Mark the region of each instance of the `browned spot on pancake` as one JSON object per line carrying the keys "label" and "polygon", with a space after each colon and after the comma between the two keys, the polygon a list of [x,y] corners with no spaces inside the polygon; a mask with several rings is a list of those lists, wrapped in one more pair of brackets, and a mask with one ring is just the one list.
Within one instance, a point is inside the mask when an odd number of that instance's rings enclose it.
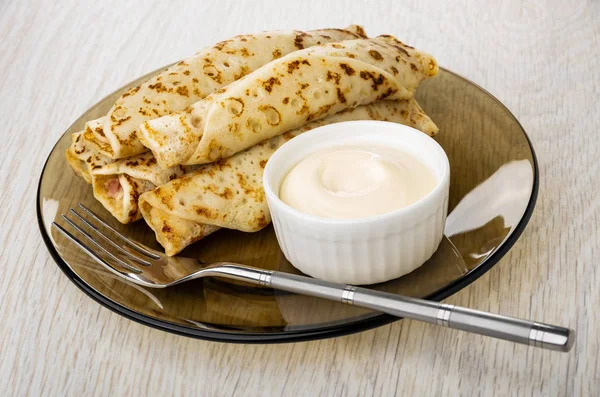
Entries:
{"label": "browned spot on pancake", "polygon": [[287,141],[291,140],[296,135],[294,135],[289,132],[284,132],[286,133],[282,134],[282,137]]}
{"label": "browned spot on pancake", "polygon": [[295,60],[291,62],[288,63],[288,74],[291,74],[295,71],[293,70],[299,69],[301,65],[306,65],[310,66],[310,65],[309,61],[304,59],[305,60]]}
{"label": "browned spot on pancake", "polygon": [[[171,194],[166,194],[159,196],[161,201],[169,210],[173,210],[173,206],[171,204]],[[156,191],[154,192],[157,194],[158,194]]]}
{"label": "browned spot on pancake", "polygon": [[360,26],[356,25],[355,27],[356,31],[356,34],[360,36],[360,37],[367,38],[367,36],[365,30]]}
{"label": "browned spot on pancake", "polygon": [[140,87],[141,86],[137,86],[130,89],[125,93],[122,96],[122,98],[127,97],[134,94],[138,91],[139,91]]}
{"label": "browned spot on pancake", "polygon": [[163,226],[161,230],[164,233],[171,233],[172,231],[171,227],[165,222],[163,222]]}
{"label": "browned spot on pancake", "polygon": [[172,72],[167,75],[176,75],[179,73],[175,72]]}
{"label": "browned spot on pancake", "polygon": [[231,199],[233,196],[233,192],[230,188],[226,187],[225,188],[221,193],[218,194],[218,195],[223,198],[227,200]]}
{"label": "browned spot on pancake", "polygon": [[376,75],[378,74],[367,71],[361,71],[360,73],[360,77],[365,80],[367,80],[371,79],[372,83],[371,86],[376,92],[378,89],[379,85],[383,84],[385,80],[383,75],[382,74]]}
{"label": "browned spot on pancake", "polygon": [[378,51],[374,50],[369,50],[369,55],[373,58],[378,61],[382,61],[383,59],[383,57]]}
{"label": "browned spot on pancake", "polygon": [[213,48],[218,49],[216,50],[221,51],[225,45],[232,41],[230,40],[226,40],[219,42],[214,45]]}
{"label": "browned spot on pancake", "polygon": [[145,97],[143,98],[143,102],[147,104],[151,104],[151,101],[149,100]]}
{"label": "browned spot on pancake", "polygon": [[[114,120],[112,126],[118,126],[130,119],[131,119],[131,116],[129,116],[122,119]],[[112,119],[112,116],[111,117]]]}
{"label": "browned spot on pancake", "polygon": [[343,104],[345,104],[347,101],[344,94],[342,92],[338,86],[337,89],[337,96],[339,101]]}
{"label": "browned spot on pancake", "polygon": [[252,117],[251,117],[247,119],[246,123],[246,127],[256,133],[260,132],[262,129],[262,125],[256,118]]}
{"label": "browned spot on pancake", "polygon": [[244,193],[252,197],[254,197],[255,193],[256,193],[256,189],[247,183],[246,176],[245,178],[244,174],[238,172],[236,175],[240,186],[243,189]]}
{"label": "browned spot on pancake", "polygon": [[294,41],[294,45],[299,49],[304,49],[303,39],[302,35],[296,35]]}
{"label": "browned spot on pancake", "polygon": [[346,56],[350,58],[354,58],[352,59],[356,58],[356,55],[349,52],[346,52]]}
{"label": "browned spot on pancake", "polygon": [[163,84],[159,82],[155,84],[153,84],[148,86],[150,89],[155,90],[159,93],[166,92],[172,92],[172,88],[168,88],[163,85]]}
{"label": "browned spot on pancake", "polygon": [[393,47],[397,49],[397,50],[401,52],[408,57],[410,57],[410,54],[403,48],[401,46],[392,44]]}
{"label": "browned spot on pancake", "polygon": [[255,216],[257,215],[254,216],[253,223],[254,224],[256,228],[261,229],[267,226],[269,222],[268,222],[266,217],[264,213],[261,210],[261,215]]}
{"label": "browned spot on pancake", "polygon": [[103,132],[103,127],[99,126],[94,129],[94,130],[97,134],[103,137],[105,137],[104,130]]}
{"label": "browned spot on pancake", "polygon": [[417,66],[413,63],[410,63],[410,66],[413,71],[417,71],[418,70]]}
{"label": "browned spot on pancake", "polygon": [[393,36],[391,36],[392,39],[401,46],[411,49],[413,49],[415,48],[411,46],[404,43]]}
{"label": "browned spot on pancake", "polygon": [[272,52],[273,58],[273,59],[277,59],[277,58],[281,57],[282,54],[280,50],[278,49],[277,49]]}
{"label": "browned spot on pancake", "polygon": [[396,90],[389,87],[384,93],[380,94],[377,98],[377,100],[382,100],[388,97],[396,92]]}
{"label": "browned spot on pancake", "polygon": [[237,135],[239,131],[239,124],[237,123],[233,123],[228,125],[228,129],[230,133],[235,134]]}
{"label": "browned spot on pancake", "polygon": [[240,71],[239,73],[234,75],[234,80],[237,80],[243,77],[249,73],[249,68],[246,66],[244,65],[240,67]]}
{"label": "browned spot on pancake", "polygon": [[189,92],[187,87],[183,86],[179,87],[178,87],[176,91],[179,95],[187,97],[189,97]]}
{"label": "browned spot on pancake", "polygon": [[137,141],[137,133],[136,131],[132,131],[128,136],[126,139],[118,139],[123,145],[128,146],[132,145],[133,143]]}
{"label": "browned spot on pancake", "polygon": [[335,84],[338,85],[339,85],[341,76],[339,73],[328,71],[327,74],[326,81],[335,80]]}
{"label": "browned spot on pancake", "polygon": [[391,69],[394,75],[397,75],[399,72],[397,68],[393,66],[391,66]]}
{"label": "browned spot on pancake", "polygon": [[306,103],[305,101],[302,106],[296,113],[297,115],[301,115],[301,114],[309,112],[309,108]]}
{"label": "browned spot on pancake", "polygon": [[262,82],[262,84],[264,88],[267,92],[271,92],[274,85],[281,85],[280,80],[274,77],[272,77],[267,80],[267,81]]}
{"label": "browned spot on pancake", "polygon": [[267,163],[267,160],[261,160],[259,163],[260,167],[264,169]]}
{"label": "browned spot on pancake", "polygon": [[200,81],[196,78],[192,78],[193,83],[197,83]]}
{"label": "browned spot on pancake", "polygon": [[340,49],[344,48],[344,46],[340,44],[336,43],[332,43],[334,44],[331,44],[331,47],[338,49]]}
{"label": "browned spot on pancake", "polygon": [[199,215],[204,217],[208,219],[214,219],[218,216],[209,208],[204,207],[197,205],[196,205],[192,207],[195,212]]}
{"label": "browned spot on pancake", "polygon": [[288,104],[289,102],[289,97],[285,97],[282,101],[283,104]]}
{"label": "browned spot on pancake", "polygon": [[186,70],[182,73],[187,76],[190,75],[190,70]]}
{"label": "browned spot on pancake", "polygon": [[257,108],[264,113],[266,120],[269,125],[274,126],[279,125],[281,122],[281,115],[278,111],[277,109],[272,106],[268,105],[261,105]]}
{"label": "browned spot on pancake", "polygon": [[239,117],[244,111],[244,101],[240,98],[235,97],[231,97],[226,99],[220,104],[225,107],[232,117]]}
{"label": "browned spot on pancake", "polygon": [[339,65],[349,77],[355,74],[355,70],[349,65],[345,63],[340,63]]}
{"label": "browned spot on pancake", "polygon": [[327,114],[333,105],[334,104],[328,104],[326,105],[322,105],[316,112],[312,114],[307,117],[307,121],[311,121],[312,120],[317,119],[326,114]]}
{"label": "browned spot on pancake", "polygon": [[200,92],[196,87],[193,91],[194,95],[198,96],[196,97],[201,97],[201,93]]}
{"label": "browned spot on pancake", "polygon": [[198,128],[202,125],[203,119],[202,117],[195,115],[193,115],[191,119],[191,122],[194,127]]}
{"label": "browned spot on pancake", "polygon": [[177,65],[184,66],[188,66],[189,64],[184,61],[179,61],[181,62],[177,63]]}
{"label": "browned spot on pancake", "polygon": [[309,87],[310,84],[308,83],[302,83],[301,82],[300,87],[301,90],[306,88]]}
{"label": "browned spot on pancake", "polygon": [[407,111],[403,109],[403,110],[400,111],[401,115],[405,117],[409,114],[408,113]]}
{"label": "browned spot on pancake", "polygon": [[250,54],[248,50],[246,49],[248,48],[243,48],[240,50],[240,54],[241,53],[243,57],[248,57],[252,55],[253,55],[255,54]]}
{"label": "browned spot on pancake", "polygon": [[219,84],[222,83],[221,71],[217,69],[214,65],[210,64],[208,64],[203,67],[203,71],[206,75]]}

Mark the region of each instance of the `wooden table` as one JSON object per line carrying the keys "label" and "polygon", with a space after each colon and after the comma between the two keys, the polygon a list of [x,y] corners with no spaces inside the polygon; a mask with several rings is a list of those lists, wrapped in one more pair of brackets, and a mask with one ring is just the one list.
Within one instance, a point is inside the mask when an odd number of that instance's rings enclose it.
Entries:
{"label": "wooden table", "polygon": [[[540,395],[597,396],[600,392],[600,266],[600,3],[588,1],[480,2],[389,1],[269,1],[259,4],[229,1],[197,2],[45,1],[18,2],[0,1],[0,182],[0,270],[0,395],[86,396],[151,395],[334,395],[339,396]],[[527,229],[508,255],[481,279],[446,301],[454,304],[573,327],[578,330],[578,341],[570,355],[544,351],[410,321],[402,321],[363,333],[321,341],[273,345],[245,345],[213,343],[176,336],[129,321],[94,302],[67,280],[46,251],[37,227],[34,200],[40,170],[54,143],[73,120],[100,98],[133,78],[190,54],[211,43],[236,34],[271,29],[342,27],[351,23],[362,23],[370,34],[389,33],[435,55],[440,64],[479,83],[506,104],[522,122],[536,148],[541,169],[541,184],[537,207]]]}

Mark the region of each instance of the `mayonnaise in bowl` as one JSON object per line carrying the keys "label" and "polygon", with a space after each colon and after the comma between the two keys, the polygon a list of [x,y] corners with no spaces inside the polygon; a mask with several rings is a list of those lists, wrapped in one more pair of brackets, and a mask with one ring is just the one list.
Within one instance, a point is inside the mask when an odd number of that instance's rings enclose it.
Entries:
{"label": "mayonnaise in bowl", "polygon": [[296,164],[283,180],[279,193],[280,199],[290,206],[304,213],[326,218],[341,219],[355,219],[383,214],[409,206],[427,195],[435,188],[437,182],[431,170],[414,156],[404,151],[392,148],[364,146],[343,146],[324,149],[311,154]]}

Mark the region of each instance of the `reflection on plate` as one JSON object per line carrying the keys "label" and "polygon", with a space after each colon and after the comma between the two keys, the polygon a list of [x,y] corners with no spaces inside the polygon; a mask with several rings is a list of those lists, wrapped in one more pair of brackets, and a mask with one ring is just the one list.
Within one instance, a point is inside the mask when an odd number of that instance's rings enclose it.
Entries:
{"label": "reflection on plate", "polygon": [[[141,222],[131,225],[122,225],[112,219],[100,204],[93,199],[90,186],[70,172],[63,155],[72,133],[82,128],[85,121],[105,114],[116,98],[129,87],[149,77],[145,76],[104,99],[83,115],[66,131],[49,156],[40,181],[38,196],[38,217],[42,234],[51,253],[64,273],[88,295],[120,314],[145,324],[184,335],[220,341],[259,342],[305,340],[356,332],[394,321],[393,317],[338,303],[248,285],[225,279],[197,280],[163,290],[142,288],[115,277],[50,229],[50,223],[81,201],[113,223],[114,227],[149,246],[159,249],[150,230]],[[434,256],[420,268],[404,277],[370,287],[379,290],[412,296],[441,300],[477,279],[504,255],[520,235],[532,212],[537,194],[538,173],[534,152],[522,127],[503,105],[478,86],[446,70],[441,70],[440,75],[421,84],[417,96],[420,104],[441,129],[437,139],[448,155],[451,168],[450,202],[445,238]],[[298,273],[285,259],[279,249],[272,226],[252,234],[222,230],[187,248],[180,255],[199,258],[206,262],[224,260],[269,269]]]}

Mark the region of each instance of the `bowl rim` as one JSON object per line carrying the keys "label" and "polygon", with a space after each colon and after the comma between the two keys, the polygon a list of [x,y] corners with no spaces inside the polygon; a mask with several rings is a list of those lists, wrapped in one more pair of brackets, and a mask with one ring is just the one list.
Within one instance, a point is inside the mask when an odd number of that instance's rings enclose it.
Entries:
{"label": "bowl rim", "polygon": [[[358,226],[375,223],[385,222],[411,214],[431,206],[436,199],[446,191],[446,196],[451,172],[448,157],[441,145],[431,137],[412,127],[394,122],[375,120],[354,120],[330,124],[318,127],[304,133],[285,143],[274,152],[267,163],[262,178],[263,186],[271,214],[275,211],[282,211],[296,218],[303,218],[304,221],[313,223],[320,226]],[[347,147],[356,145],[352,140],[361,138],[359,145],[367,142],[373,146],[384,145],[388,142],[394,141],[403,142],[408,134],[427,145],[432,145],[435,149],[435,154],[442,160],[441,175],[437,180],[435,187],[423,197],[407,206],[384,213],[366,217],[352,218],[328,218],[305,213],[284,202],[274,190],[272,185],[271,176],[276,168],[281,168],[283,164],[287,164],[285,172],[279,183],[283,181],[292,168],[308,156],[318,151],[343,146],[338,141],[340,137],[332,139],[329,144],[315,148],[294,164],[286,163],[286,155],[301,147],[305,147],[308,141],[313,140],[320,135],[325,142],[329,135],[339,134],[339,129],[347,129],[343,133],[348,140]],[[385,126],[386,130],[375,130],[365,137],[364,132],[371,126],[375,128]],[[380,138],[385,135],[385,142]],[[399,131],[393,133],[394,129]]]}

